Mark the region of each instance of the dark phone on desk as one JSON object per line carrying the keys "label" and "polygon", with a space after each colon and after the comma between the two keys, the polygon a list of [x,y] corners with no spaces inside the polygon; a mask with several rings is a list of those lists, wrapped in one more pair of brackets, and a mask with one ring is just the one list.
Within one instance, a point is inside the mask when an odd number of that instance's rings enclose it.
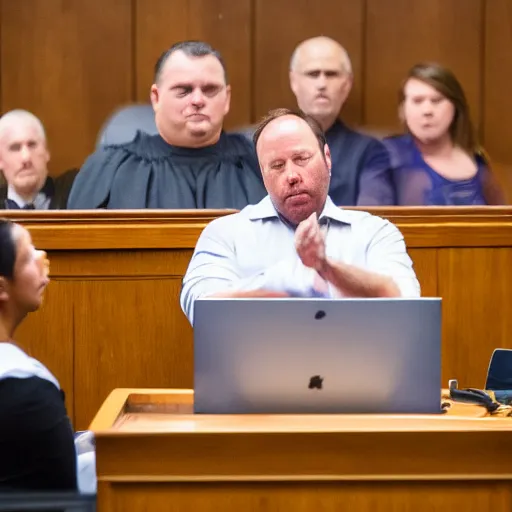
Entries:
{"label": "dark phone on desk", "polygon": [[506,396],[502,393],[496,394],[497,400],[503,403],[512,403],[512,350],[508,349],[496,349],[493,353],[489,366],[485,388],[486,390],[501,391],[506,392]]}

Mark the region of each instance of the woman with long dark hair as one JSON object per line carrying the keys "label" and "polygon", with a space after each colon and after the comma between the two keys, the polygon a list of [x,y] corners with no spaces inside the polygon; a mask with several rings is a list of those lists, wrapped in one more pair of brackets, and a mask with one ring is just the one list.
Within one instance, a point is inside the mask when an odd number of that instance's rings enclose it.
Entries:
{"label": "woman with long dark hair", "polygon": [[477,142],[467,100],[461,84],[450,70],[436,63],[422,63],[412,67],[399,90],[399,116],[404,126],[405,134],[384,139],[384,143],[390,154],[392,171],[378,175],[371,172],[361,175],[359,204],[370,205],[416,205],[467,206],[505,203],[505,198],[490,168],[489,159]]}

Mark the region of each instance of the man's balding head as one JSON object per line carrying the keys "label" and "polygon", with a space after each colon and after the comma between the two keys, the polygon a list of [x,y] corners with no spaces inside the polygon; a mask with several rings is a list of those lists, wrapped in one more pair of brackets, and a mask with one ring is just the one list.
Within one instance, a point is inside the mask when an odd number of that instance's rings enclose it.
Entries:
{"label": "man's balding head", "polygon": [[328,129],[335,121],[351,89],[352,83],[352,69],[350,60],[346,51],[339,43],[328,37],[321,36],[306,40],[299,44],[293,53],[290,63],[290,85],[296,97],[299,108],[317,120],[324,130]]}
{"label": "man's balding head", "polygon": [[346,51],[341,44],[331,38],[324,36],[313,37],[302,42],[295,48],[290,61],[290,70],[300,70],[304,63],[309,61],[319,55],[330,53],[334,56],[337,56],[340,65],[344,72],[351,75],[352,73],[352,68],[350,59]]}
{"label": "man's balding head", "polygon": [[258,126],[254,136],[254,140],[265,186],[277,211],[293,224],[297,225],[315,212],[320,215],[327,197],[330,179],[331,157],[322,130],[315,120],[300,112],[296,112],[286,109],[277,109],[269,113]]}

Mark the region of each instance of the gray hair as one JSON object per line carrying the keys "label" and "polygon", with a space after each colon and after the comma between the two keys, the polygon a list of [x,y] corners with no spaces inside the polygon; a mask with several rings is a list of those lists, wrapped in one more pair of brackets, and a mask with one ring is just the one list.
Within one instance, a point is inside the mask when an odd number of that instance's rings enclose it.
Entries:
{"label": "gray hair", "polygon": [[307,44],[315,42],[328,42],[332,43],[338,47],[341,53],[342,58],[341,65],[344,70],[347,74],[352,75],[352,65],[348,54],[344,47],[339,43],[333,39],[326,36],[319,36],[317,37],[311,38],[303,41],[297,46],[292,54],[290,61],[290,71],[294,71],[296,70],[300,52]]}
{"label": "gray hair", "polygon": [[2,139],[7,132],[12,129],[13,125],[19,122],[26,122],[32,124],[38,131],[43,141],[46,142],[46,135],[44,127],[40,119],[30,112],[22,109],[15,109],[6,113],[0,117],[0,139]]}

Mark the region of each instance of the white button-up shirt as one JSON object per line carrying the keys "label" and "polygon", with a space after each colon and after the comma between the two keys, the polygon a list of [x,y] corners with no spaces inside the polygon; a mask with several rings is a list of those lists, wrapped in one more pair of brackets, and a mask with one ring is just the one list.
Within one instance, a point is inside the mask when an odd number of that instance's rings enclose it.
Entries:
{"label": "white button-up shirt", "polygon": [[[33,204],[35,209],[40,210],[48,210],[50,206],[51,198],[47,196],[44,192],[40,191],[35,197],[31,203]],[[8,185],[7,198],[12,200],[16,202],[20,209],[23,209],[29,203],[22,198],[15,190],[11,185]]]}
{"label": "white button-up shirt", "polygon": [[[318,292],[313,289],[314,270],[303,265],[295,249],[294,228],[278,214],[269,196],[256,205],[249,205],[238,213],[216,219],[205,228],[199,239],[184,279],[181,295],[181,307],[192,324],[194,303],[197,298],[228,290],[236,291],[260,289],[284,292],[301,297],[319,297]],[[372,272],[391,277],[397,285],[403,297],[420,297],[420,287],[402,235],[395,225],[384,219],[365,212],[344,210],[335,206],[328,197],[318,222],[326,227],[326,257]],[[333,290],[331,286],[325,297],[334,297]]]}

